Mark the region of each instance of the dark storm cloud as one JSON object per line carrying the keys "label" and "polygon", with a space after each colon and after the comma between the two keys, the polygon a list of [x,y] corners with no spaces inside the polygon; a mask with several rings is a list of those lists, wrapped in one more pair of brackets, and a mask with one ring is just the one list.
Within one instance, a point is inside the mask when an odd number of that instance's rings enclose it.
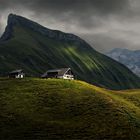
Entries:
{"label": "dark storm cloud", "polygon": [[[79,12],[86,11],[90,11],[95,10],[102,14],[106,14],[107,13],[119,11],[123,9],[127,4],[128,7],[129,0],[33,0],[32,2],[30,1],[30,5],[33,9],[36,8],[40,10],[45,10],[49,9],[50,10],[62,12],[73,11],[81,11]],[[28,4],[29,3],[28,0],[26,4]]]}
{"label": "dark storm cloud", "polygon": [[99,17],[105,15],[116,13],[121,11],[127,7],[129,5],[128,0],[0,0],[0,12],[1,14],[3,10],[10,9],[22,9],[26,11],[26,9],[28,9],[34,12],[34,17],[36,17],[40,18],[40,17],[44,18],[48,17],[44,15],[49,15],[49,17],[53,17],[56,20],[63,21],[65,22],[66,21],[72,24],[77,24],[78,26],[82,26],[85,28],[92,28],[93,26],[97,26],[100,24],[102,24],[102,22]]}
{"label": "dark storm cloud", "polygon": [[13,8],[19,7],[20,6],[32,10],[38,15],[43,14],[41,13],[47,14],[49,13],[50,15],[61,18],[69,17],[78,18],[78,20],[83,20],[83,18],[91,19],[92,16],[97,16],[97,14],[104,15],[119,13],[129,6],[129,0],[0,0],[0,9]]}
{"label": "dark storm cloud", "polygon": [[[75,25],[90,29],[90,28],[98,26],[103,24],[103,20],[105,17],[106,19],[108,15],[113,14],[119,13],[125,9],[129,6],[129,4],[128,0],[0,0],[0,11],[8,9],[23,9],[23,11],[27,9],[31,10],[33,13],[32,17],[36,19],[36,17],[38,17],[38,21],[42,21],[42,19],[47,19],[48,21],[48,16],[52,18],[53,17],[54,18],[54,22],[63,22],[71,24],[75,24]],[[102,17],[102,18],[99,17],[103,16]]]}
{"label": "dark storm cloud", "polygon": [[66,21],[71,22],[72,20],[76,21],[77,24],[86,28],[94,27],[100,25],[98,24],[102,24],[100,17],[104,18],[103,19],[108,17],[110,15],[115,14],[119,14],[129,7],[129,0],[35,0],[29,3],[26,3],[27,6],[34,11],[35,11],[35,16],[36,16],[43,13],[48,14],[48,13],[56,19],[58,19],[62,21]]}
{"label": "dark storm cloud", "polygon": [[55,9],[60,11],[71,10],[80,10],[78,9],[85,10],[82,8],[86,8],[88,9],[90,7],[96,8],[97,10],[107,12],[107,13],[111,11],[116,11],[121,9],[130,2],[128,1],[130,0],[0,0],[1,4],[0,8],[5,8],[11,5],[22,5],[38,8],[41,10],[46,9],[46,8],[55,10]]}
{"label": "dark storm cloud", "polygon": [[107,52],[112,49],[115,48],[126,48],[131,50],[135,50],[140,49],[140,45],[139,47],[140,42],[135,44],[136,43],[134,43],[136,41],[135,38],[133,43],[133,39],[131,40],[129,37],[127,41],[125,37],[125,40],[124,38],[120,38],[114,37],[114,35],[113,34],[109,35],[105,34],[101,34],[95,35],[96,34],[92,34],[90,35],[81,35],[81,37],[85,39],[88,42],[95,48],[99,51],[102,52]]}

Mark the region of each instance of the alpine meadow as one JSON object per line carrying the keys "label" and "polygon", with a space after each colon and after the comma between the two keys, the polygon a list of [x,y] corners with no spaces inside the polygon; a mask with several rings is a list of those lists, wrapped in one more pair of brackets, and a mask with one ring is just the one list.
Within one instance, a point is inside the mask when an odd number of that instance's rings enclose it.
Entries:
{"label": "alpine meadow", "polygon": [[0,140],[140,140],[140,78],[124,65],[101,53],[83,39],[73,34],[47,28],[38,23],[20,15],[13,14],[9,14],[6,27],[0,39]]}

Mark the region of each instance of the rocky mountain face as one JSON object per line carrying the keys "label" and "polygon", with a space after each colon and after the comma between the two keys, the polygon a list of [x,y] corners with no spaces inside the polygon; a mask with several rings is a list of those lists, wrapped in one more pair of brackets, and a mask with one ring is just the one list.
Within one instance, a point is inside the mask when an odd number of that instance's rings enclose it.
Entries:
{"label": "rocky mountain face", "polygon": [[20,16],[12,14],[9,14],[8,19],[8,26],[6,28],[5,32],[1,38],[1,40],[6,40],[10,38],[11,36],[12,31],[13,33],[13,27],[16,26],[21,26],[26,27],[30,29],[35,32],[39,33],[50,38],[57,40],[67,41],[84,42],[84,40],[83,40],[77,36],[72,34],[66,33],[56,30],[52,30],[44,27],[37,23]]}
{"label": "rocky mountain face", "polygon": [[106,54],[108,55],[108,56],[123,64],[129,68],[131,70],[137,75],[140,77],[140,50],[136,50],[134,51],[126,49],[116,48],[118,49],[114,49]]}
{"label": "rocky mountain face", "polygon": [[66,33],[56,30],[52,30],[42,26],[39,24],[24,17],[18,16],[19,15],[9,14],[7,26],[0,40],[0,76],[6,76],[9,71],[17,69],[23,69],[27,76],[41,76],[46,70],[51,69],[70,67],[73,71],[77,79],[83,80],[96,85],[107,88],[112,89],[123,89],[140,88],[140,79],[127,68],[123,65],[104,55],[100,53],[95,50],[86,42],[82,39],[77,36],[72,34]]}

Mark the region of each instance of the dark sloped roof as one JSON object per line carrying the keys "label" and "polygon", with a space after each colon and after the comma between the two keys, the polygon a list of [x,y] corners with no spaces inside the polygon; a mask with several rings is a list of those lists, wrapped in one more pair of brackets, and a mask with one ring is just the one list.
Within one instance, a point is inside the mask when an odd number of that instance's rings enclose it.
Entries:
{"label": "dark sloped roof", "polygon": [[59,73],[58,71],[58,76],[62,76],[71,68],[62,68],[63,69],[60,69]]}
{"label": "dark sloped roof", "polygon": [[9,74],[20,73],[22,73],[24,71],[21,69],[17,70],[15,70],[10,72]]}
{"label": "dark sloped roof", "polygon": [[53,72],[58,72],[58,76],[62,76],[71,68],[62,68],[58,69],[53,69],[49,70],[40,77],[44,77],[47,76],[48,73]]}

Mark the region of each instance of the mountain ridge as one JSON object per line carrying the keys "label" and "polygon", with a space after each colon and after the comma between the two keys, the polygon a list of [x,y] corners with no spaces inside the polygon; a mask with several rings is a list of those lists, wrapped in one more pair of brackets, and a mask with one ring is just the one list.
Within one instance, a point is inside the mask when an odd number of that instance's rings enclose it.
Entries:
{"label": "mountain ridge", "polygon": [[[19,24],[25,26],[26,26],[31,29],[37,32],[39,32],[43,35],[47,36],[51,38],[56,39],[68,41],[76,41],[85,42],[84,40],[77,36],[73,34],[69,33],[65,33],[61,31],[57,30],[54,30],[44,27],[41,25],[26,18],[18,15],[13,14],[9,14],[7,24],[7,29],[4,31],[8,32],[10,31],[12,27],[17,25]],[[2,36],[5,36],[5,32],[1,37],[0,41],[1,40],[5,40],[4,39],[8,40],[5,37]]]}
{"label": "mountain ridge", "polygon": [[[82,39],[74,35],[61,32],[62,31],[51,30],[42,26],[23,17],[11,14],[10,14],[8,18],[8,24],[5,31],[1,38],[0,45],[0,75],[7,75],[8,72],[17,69],[24,69],[27,76],[39,76],[45,72],[46,70],[51,69],[66,67],[70,67],[73,71],[78,79],[83,80],[96,85],[112,89],[119,89],[140,88],[140,79],[129,70],[123,65],[96,51],[87,43]],[[52,36],[48,32],[56,34]],[[60,33],[61,35],[57,34]]]}
{"label": "mountain ridge", "polygon": [[111,51],[106,53],[106,55],[107,55],[112,58],[125,65],[126,66],[136,74],[140,77],[140,50],[133,50],[118,48],[112,50]]}

